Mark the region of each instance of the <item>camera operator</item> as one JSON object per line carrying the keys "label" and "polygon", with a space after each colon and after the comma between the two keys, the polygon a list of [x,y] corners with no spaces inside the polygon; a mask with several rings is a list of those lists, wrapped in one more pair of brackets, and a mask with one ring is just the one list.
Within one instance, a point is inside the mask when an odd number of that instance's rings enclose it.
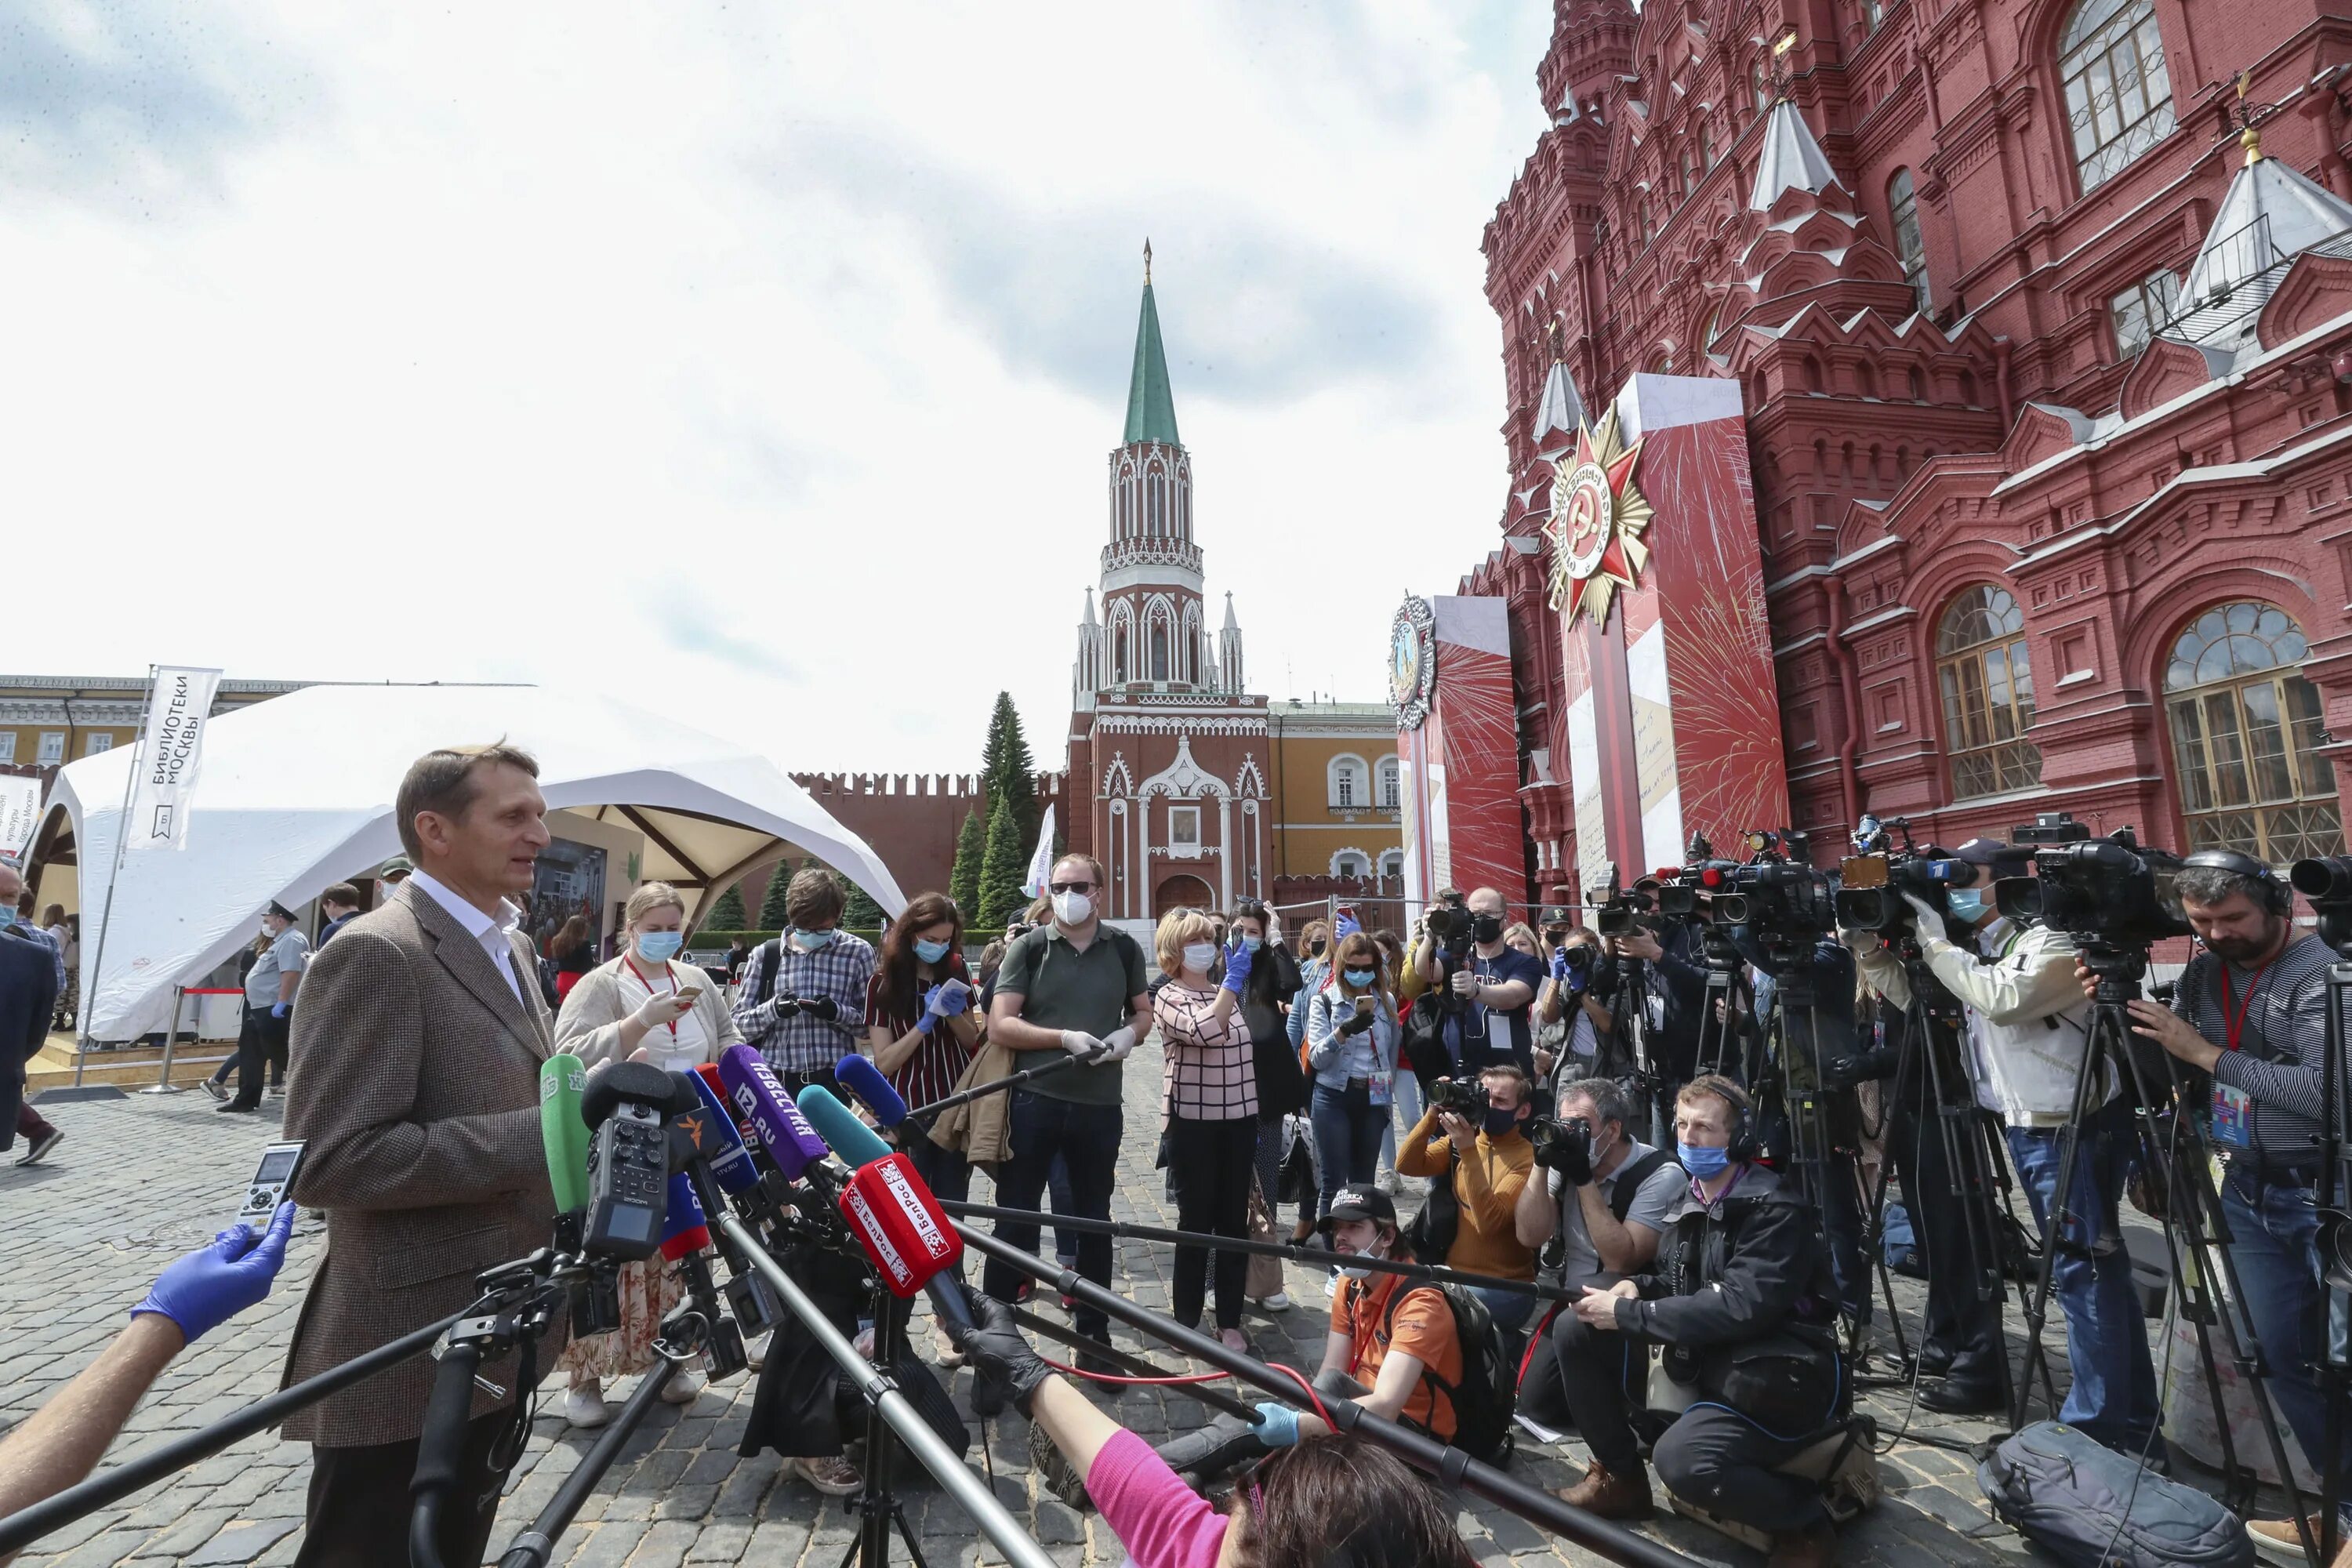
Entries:
{"label": "camera operator", "polygon": [[[1967,1006],[1971,1075],[1979,1103],[2001,1116],[2011,1158],[2046,1240],[2054,1228],[2060,1237],[2051,1279],[2065,1315],[2072,1383],[2060,1418],[2121,1453],[2145,1452],[2160,1415],[2152,1362],[2121,1236],[2118,1205],[2133,1146],[2129,1106],[2109,1083],[2079,1135],[2068,1213],[2056,1227],[2048,1211],[2056,1192],[2062,1136],[2073,1115],[2089,1034],[2090,1008],[2067,983],[2075,967],[2076,949],[2067,934],[2038,924],[2021,930],[2000,915],[1986,889],[1974,887],[1948,890],[1942,909],[1906,892],[1922,955],[1937,980]],[[1992,1410],[2000,1399],[1989,1370],[1981,1378],[1957,1371],[1919,1398],[1925,1407],[1945,1413]],[[1907,1007],[1912,993],[1898,959],[1882,947],[1858,955],[1869,983],[1887,1002]],[[1990,869],[2018,857],[2006,844],[1976,838],[1959,847],[1958,859]],[[1970,932],[1972,952],[1945,938],[1952,927]]]}
{"label": "camera operator", "polygon": [[[1465,907],[1471,919],[1469,949],[1449,951],[1441,941],[1424,942],[1418,953],[1421,976],[1432,987],[1445,986],[1443,1039],[1457,1072],[1467,1076],[1493,1061],[1509,1061],[1531,1079],[1534,1068],[1529,1014],[1546,972],[1540,961],[1509,947],[1505,942],[1507,905],[1499,890],[1482,887],[1469,895]],[[1433,911],[1443,925],[1444,910]]]}
{"label": "camera operator", "polygon": [[1698,1400],[1675,1417],[1653,1445],[1652,1459],[1670,1489],[1773,1538],[1768,1568],[1816,1568],[1834,1561],[1835,1538],[1814,1482],[1778,1472],[1844,1412],[1844,1387],[1835,1349],[1829,1258],[1812,1215],[1793,1184],[1746,1159],[1752,1143],[1750,1103],[1745,1091],[1719,1075],[1705,1075],[1681,1089],[1675,1116],[1679,1159],[1692,1179],[1677,1195],[1652,1268],[1604,1289],[1595,1286],[1553,1321],[1552,1342],[1576,1427],[1594,1456],[1582,1480],[1559,1491],[1563,1500],[1610,1520],[1645,1519],[1653,1506],[1626,1394],[1628,1359],[1658,1343],[1666,1379]]}
{"label": "camera operator", "polygon": [[1534,1007],[1538,1077],[1559,1082],[1596,1076],[1614,1076],[1622,1066],[1610,1049],[1614,1040],[1614,1016],[1596,993],[1610,978],[1600,936],[1589,929],[1573,924],[1567,909],[1552,908],[1545,910],[1543,937],[1548,952],[1548,975]]}
{"label": "camera operator", "polygon": [[1526,1183],[1515,1214],[1517,1239],[1525,1247],[1538,1248],[1557,1235],[1564,1241],[1560,1288],[1577,1291],[1602,1273],[1622,1277],[1645,1268],[1655,1257],[1665,1216],[1686,1183],[1670,1151],[1654,1149],[1631,1134],[1632,1100],[1623,1087],[1612,1079],[1578,1079],[1561,1088],[1557,1108],[1567,1132],[1536,1152],[1536,1163],[1546,1170],[1546,1181]]}
{"label": "camera operator", "polygon": [[[1433,1103],[1405,1137],[1398,1151],[1399,1173],[1411,1177],[1446,1177],[1457,1218],[1444,1244],[1441,1261],[1454,1268],[1507,1279],[1534,1280],[1536,1252],[1519,1237],[1514,1217],[1536,1159],[1521,1130],[1532,1111],[1532,1084],[1517,1068],[1497,1063],[1479,1074],[1485,1104],[1476,1122],[1457,1110]],[[1473,1288],[1504,1333],[1507,1348],[1515,1345],[1537,1302],[1534,1295],[1487,1288]],[[1432,1205],[1442,1205],[1443,1197],[1433,1194]]]}
{"label": "camera operator", "polygon": [[[2335,953],[2315,933],[2294,931],[2291,889],[2267,864],[2231,851],[2201,851],[2188,858],[2175,882],[2182,910],[2204,946],[2181,975],[2172,1010],[2147,998],[2129,1003],[2134,1031],[2183,1064],[2210,1074],[2210,1134],[2227,1166],[2219,1196],[2231,1249],[2254,1323],[2269,1392],[2315,1469],[2326,1452],[2323,1392],[2311,1369],[2327,1348],[2318,1335],[2325,1299],[2316,1238],[2327,971]],[[2247,1529],[2267,1553],[2301,1557],[2293,1521],[2255,1521]]]}
{"label": "camera operator", "polygon": [[1636,1005],[1643,1010],[1648,1053],[1654,1068],[1672,1088],[1687,1080],[1696,1071],[1706,1006],[1706,973],[1696,928],[1687,921],[1662,921],[1653,916],[1641,919],[1633,931],[1612,940],[1614,953],[1640,961],[1642,966],[1631,994],[1617,999],[1619,1012]]}

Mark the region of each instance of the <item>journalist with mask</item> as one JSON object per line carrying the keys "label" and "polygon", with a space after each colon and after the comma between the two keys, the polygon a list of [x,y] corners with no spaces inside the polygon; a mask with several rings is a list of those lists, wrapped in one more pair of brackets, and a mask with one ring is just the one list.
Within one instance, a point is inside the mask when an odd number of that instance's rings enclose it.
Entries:
{"label": "journalist with mask", "polygon": [[1837,1354],[1830,1262],[1812,1214],[1793,1184],[1752,1162],[1752,1108],[1745,1091],[1721,1076],[1704,1075],[1683,1088],[1675,1105],[1678,1160],[1690,1177],[1667,1215],[1656,1258],[1647,1269],[1605,1289],[1594,1286],[1552,1322],[1552,1344],[1567,1404],[1592,1458],[1584,1479],[1559,1492],[1564,1500],[1612,1520],[1647,1518],[1654,1506],[1627,1392],[1629,1361],[1657,1346],[1664,1384],[1652,1387],[1653,1463],[1671,1490],[1772,1537],[1769,1568],[1822,1568],[1835,1560],[1835,1538],[1814,1481],[1779,1471],[1846,1413],[1849,1396]]}
{"label": "journalist with mask", "polygon": [[[2000,915],[1989,892],[1993,873],[2021,868],[2029,854],[1980,838],[1961,846],[1957,858],[1982,870],[1976,885],[1948,890],[1942,909],[1908,894],[1920,953],[1936,977],[1966,1008],[1970,1078],[1979,1104],[2002,1120],[2010,1154],[2043,1234],[2060,1236],[2051,1282],[2065,1316],[2072,1384],[2061,1418],[2119,1452],[2144,1452],[2160,1418],[2154,1368],[2122,1238],[2119,1205],[2134,1146],[2130,1112],[2118,1076],[2104,1068],[2087,1102],[2095,1108],[2079,1132],[2066,1215],[2052,1223],[2064,1131],[2074,1114],[2089,1038],[2092,1008],[2074,984],[2077,951],[2067,934],[2038,924],[2020,927]],[[2000,1354],[1997,1323],[1970,1317],[1944,1383],[1921,1394],[1923,1406],[1943,1412],[1989,1412],[2000,1403],[1989,1356]],[[1907,1007],[1914,999],[1902,963],[1880,944],[1855,940],[1866,982],[1890,1005]]]}
{"label": "journalist with mask", "polygon": [[[2174,884],[2182,910],[2202,945],[2179,979],[2172,1010],[2147,998],[2129,1003],[2134,1031],[2179,1062],[2205,1074],[2212,1140],[2226,1166],[2219,1195],[2231,1253],[2253,1320],[2268,1393],[2315,1469],[2327,1451],[2323,1390],[2312,1369],[2326,1351],[2316,1195],[2326,1027],[2326,972],[2336,954],[2315,933],[2295,931],[2291,889],[2268,864],[2230,850],[2208,850],[2189,856]],[[2263,1521],[2246,1526],[2262,1553],[2282,1563],[2304,1561],[2293,1521]],[[2343,1451],[2340,1473],[2352,1473],[2352,1451]],[[2352,1064],[2337,1062],[2339,1092]],[[2086,994],[2094,989],[2087,971],[2079,975]],[[2341,1522],[2352,1537],[2352,1509]]]}
{"label": "journalist with mask", "polygon": [[[1471,1108],[1433,1104],[1406,1135],[1397,1154],[1401,1175],[1433,1179],[1423,1218],[1430,1228],[1415,1234],[1423,1257],[1461,1270],[1507,1279],[1534,1281],[1536,1254],[1517,1235],[1516,1213],[1534,1166],[1536,1153],[1521,1131],[1532,1111],[1533,1086],[1515,1066],[1497,1064],[1480,1073]],[[1487,1287],[1474,1287],[1512,1350],[1537,1304],[1533,1294]]]}
{"label": "journalist with mask", "polygon": [[752,951],[732,1014],[743,1042],[755,1046],[792,1094],[813,1083],[837,1092],[832,1068],[843,1056],[858,1052],[866,1026],[866,1005],[877,959],[871,943],[839,928],[846,897],[840,882],[829,870],[812,866],[795,872],[786,889],[787,931]]}
{"label": "journalist with mask", "polygon": [[[1221,955],[1211,921],[1197,910],[1180,909],[1162,918],[1156,933],[1157,958],[1166,980],[1152,1000],[1163,1048],[1162,1148],[1177,1199],[1179,1228],[1246,1240],[1257,1136],[1255,1051],[1238,1001],[1252,973],[1254,956],[1240,942],[1223,952],[1222,976],[1213,981]],[[1216,1327],[1220,1338],[1231,1350],[1249,1351],[1241,1329],[1248,1258],[1239,1251],[1217,1251],[1214,1265]],[[1209,1254],[1199,1247],[1183,1246],[1176,1253],[1171,1298],[1177,1322],[1197,1328],[1202,1310]]]}
{"label": "journalist with mask", "polygon": [[[1297,1047],[1288,1041],[1288,1005],[1302,984],[1298,965],[1280,942],[1269,940],[1274,923],[1270,911],[1260,901],[1244,900],[1234,907],[1230,929],[1250,955],[1251,966],[1240,1004],[1252,1042],[1257,1106],[1257,1131],[1254,1157],[1257,1188],[1269,1217],[1278,1221],[1286,1117],[1307,1109],[1307,1084]],[[1301,1203],[1302,1223],[1293,1240],[1304,1240],[1311,1232],[1316,1199],[1310,1195]],[[1265,1303],[1276,1310],[1287,1305],[1287,1296],[1278,1293]]]}
{"label": "journalist with mask", "polygon": [[1307,1002],[1307,1066],[1312,1074],[1311,1113],[1321,1184],[1318,1215],[1326,1215],[1341,1186],[1371,1184],[1382,1135],[1388,1126],[1401,1038],[1395,1005],[1389,993],[1376,942],[1358,931],[1341,940],[1330,975]]}
{"label": "journalist with mask", "polygon": [[1464,910],[1433,909],[1429,919],[1448,926],[1467,915],[1466,946],[1458,929],[1449,934],[1431,926],[1431,939],[1416,951],[1422,978],[1435,993],[1415,1005],[1436,1008],[1442,1027],[1441,1036],[1456,1077],[1468,1077],[1490,1062],[1510,1062],[1532,1079],[1534,1072],[1531,1009],[1547,971],[1540,961],[1507,944],[1507,908],[1501,893],[1493,888],[1480,888],[1469,894]]}

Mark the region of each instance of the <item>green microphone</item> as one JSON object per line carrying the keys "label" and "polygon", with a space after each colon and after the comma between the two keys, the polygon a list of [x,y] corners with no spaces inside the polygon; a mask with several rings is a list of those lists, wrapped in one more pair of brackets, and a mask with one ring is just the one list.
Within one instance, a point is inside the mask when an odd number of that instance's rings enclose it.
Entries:
{"label": "green microphone", "polygon": [[590,1200],[587,1173],[589,1139],[581,1107],[586,1070],[580,1058],[568,1054],[556,1054],[543,1063],[540,1074],[540,1097],[543,1148],[556,1210],[561,1215],[586,1209]]}

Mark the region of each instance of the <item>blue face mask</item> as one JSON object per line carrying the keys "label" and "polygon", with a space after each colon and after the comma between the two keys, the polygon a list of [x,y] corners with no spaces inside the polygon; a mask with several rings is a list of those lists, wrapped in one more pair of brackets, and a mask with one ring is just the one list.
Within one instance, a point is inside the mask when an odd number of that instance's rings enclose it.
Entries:
{"label": "blue face mask", "polygon": [[1691,1176],[1703,1181],[1712,1179],[1723,1173],[1729,1164],[1728,1150],[1725,1148],[1695,1146],[1686,1142],[1677,1142],[1678,1161]]}
{"label": "blue face mask", "polygon": [[640,931],[635,939],[639,955],[649,962],[658,963],[666,963],[677,952],[682,944],[682,933],[673,931]]}
{"label": "blue face mask", "polygon": [[1978,889],[1948,890],[1947,894],[1948,907],[1954,917],[1965,922],[1972,922],[1982,917],[1985,908],[1983,895]]}
{"label": "blue face mask", "polygon": [[803,952],[814,952],[833,942],[837,933],[831,930],[817,931],[795,930],[792,933],[791,940],[793,946]]}
{"label": "blue face mask", "polygon": [[1376,971],[1349,969],[1342,972],[1344,978],[1348,984],[1360,989],[1371,985],[1376,977]]}
{"label": "blue face mask", "polygon": [[1263,939],[1255,936],[1244,936],[1244,942],[1246,950],[1254,954],[1259,952],[1263,946]]}
{"label": "blue face mask", "polygon": [[936,964],[947,956],[950,945],[944,942],[933,942],[917,938],[913,944],[915,953],[921,962],[928,964]]}

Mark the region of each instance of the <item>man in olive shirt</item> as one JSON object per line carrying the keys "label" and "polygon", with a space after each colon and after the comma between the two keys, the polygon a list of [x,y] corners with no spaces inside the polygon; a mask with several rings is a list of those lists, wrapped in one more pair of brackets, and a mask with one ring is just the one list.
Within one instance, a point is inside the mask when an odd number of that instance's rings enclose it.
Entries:
{"label": "man in olive shirt", "polygon": [[[1108,1220],[1123,1123],[1121,1061],[1151,1026],[1145,963],[1140,945],[1124,931],[1101,925],[1095,911],[1106,879],[1100,863],[1087,855],[1067,855],[1054,866],[1050,884],[1055,920],[1016,940],[1006,952],[995,979],[989,1014],[990,1037],[1014,1052],[1065,1050],[1087,1061],[1011,1090],[1007,1111],[1012,1156],[996,1173],[998,1205],[1036,1211],[1057,1153],[1067,1166],[1074,1217]],[[1077,1241],[1077,1270],[1084,1279],[1108,1288],[1113,1251],[1108,1236],[1085,1234]],[[982,1285],[987,1295],[1013,1300],[1023,1277],[1005,1263],[990,1260]],[[994,1234],[1011,1246],[1035,1251],[1038,1225],[1000,1222]],[[1108,1322],[1102,1312],[1080,1306],[1073,1319],[1078,1333],[1107,1342]],[[1082,1368],[1116,1372],[1091,1366],[1094,1357],[1081,1354]]]}

